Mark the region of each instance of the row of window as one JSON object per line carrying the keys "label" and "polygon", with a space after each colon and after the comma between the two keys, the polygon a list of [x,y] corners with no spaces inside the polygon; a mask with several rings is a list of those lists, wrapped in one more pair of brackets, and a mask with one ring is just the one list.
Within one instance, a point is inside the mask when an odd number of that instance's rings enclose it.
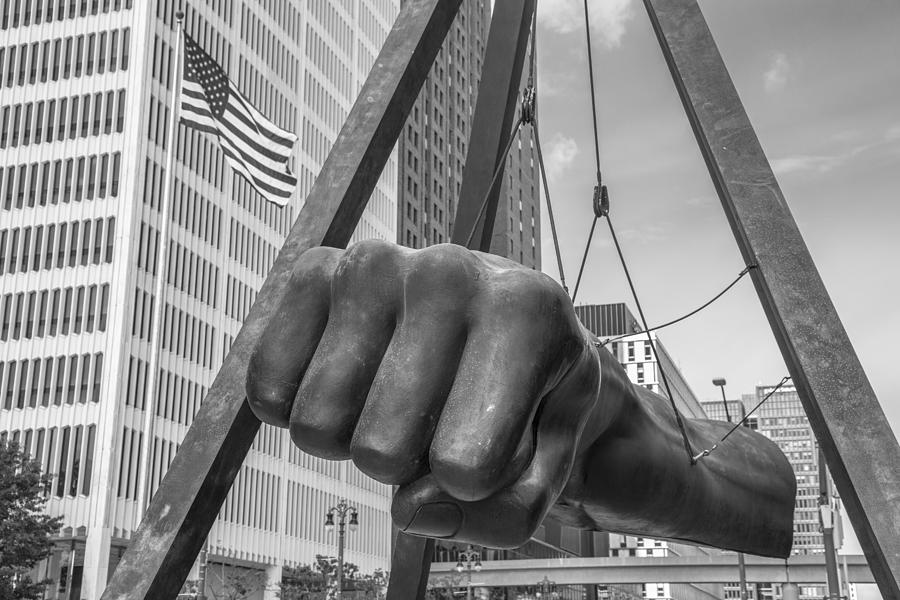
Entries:
{"label": "row of window", "polygon": [[281,478],[273,474],[250,467],[243,466],[235,479],[233,484],[220,513],[223,520],[245,526],[274,532],[278,530],[280,511],[278,507],[280,494]]}
{"label": "row of window", "polygon": [[156,410],[156,415],[177,423],[188,426],[192,423],[194,417],[199,410],[206,391],[204,387],[186,377],[161,369],[159,375]]}
{"label": "row of window", "polygon": [[117,498],[133,499],[137,492],[140,473],[140,457],[143,440],[143,433],[125,426],[122,433],[122,439],[117,489]]}
{"label": "row of window", "polygon": [[197,317],[167,303],[163,315],[161,348],[207,368],[212,368],[215,328]]}
{"label": "row of window", "polygon": [[[171,201],[171,220],[208,244],[217,248],[220,244],[221,218],[222,210],[176,176]],[[146,163],[144,184],[143,203],[152,208],[157,209],[161,206],[165,176],[165,170],[148,156]]]}
{"label": "row of window", "polygon": [[242,8],[241,31],[241,39],[247,42],[248,44],[264,62],[271,72],[276,74],[292,89],[296,88],[300,64],[297,58],[265,24],[246,4]]}
{"label": "row of window", "polygon": [[333,131],[339,130],[346,117],[346,112],[333,95],[318,79],[314,73],[308,70],[305,72],[304,101],[307,106],[317,116]]}
{"label": "row of window", "polygon": [[[293,208],[289,205],[282,207],[262,197],[244,177],[233,177],[231,198],[233,202],[255,217],[262,223],[283,236],[287,235],[293,223]],[[370,207],[374,203],[370,202]]]}
{"label": "row of window", "polygon": [[107,13],[132,8],[132,0],[4,0],[0,22],[0,29],[4,30],[19,27],[94,15]]}
{"label": "row of window", "polygon": [[30,226],[8,230],[0,230],[0,275],[7,273],[47,270],[66,266],[73,267],[79,264],[83,266],[112,263],[115,235],[115,217],[66,223]]}
{"label": "row of window", "polygon": [[272,18],[273,22],[281,27],[290,39],[296,40],[300,39],[301,32],[302,14],[295,6],[300,6],[299,2],[295,4],[292,0],[268,0],[268,1],[260,3],[260,7],[266,10]]}
{"label": "row of window", "polygon": [[[9,434],[9,439],[18,445],[40,464],[43,472],[52,476],[47,492],[52,492],[59,498],[66,496],[75,497],[80,494],[84,496],[89,495],[92,476],[96,433],[96,425],[91,424],[86,427],[82,425],[59,428],[15,430]],[[0,440],[6,441],[8,432],[1,432]],[[55,466],[56,472],[51,471]]]}
{"label": "row of window", "polygon": [[239,279],[228,275],[227,280],[225,304],[225,314],[239,322],[243,322],[246,318],[252,306],[256,299],[257,291]]}
{"label": "row of window", "polygon": [[230,227],[229,248],[229,257],[261,276],[265,277],[274,261],[277,254],[275,247],[236,219],[232,219]]}
{"label": "row of window", "polygon": [[67,139],[83,138],[123,132],[126,109],[126,93],[123,88],[117,91],[98,92],[55,99],[4,106],[0,115],[0,148],[23,146]]}
{"label": "row of window", "polygon": [[5,74],[3,80],[6,87],[21,86],[93,75],[128,69],[129,57],[130,27],[96,33],[58,38],[0,48],[0,74]]}
{"label": "row of window", "polygon": [[280,92],[265,73],[261,72],[253,66],[246,56],[239,56],[237,76],[235,82],[239,90],[255,107],[266,107],[265,116],[285,130],[295,131],[298,120],[298,111],[293,99]]}
{"label": "row of window", "polygon": [[48,161],[28,163],[0,167],[0,194],[3,210],[17,208],[62,204],[118,196],[120,183],[121,153],[115,152]]}
{"label": "row of window", "polygon": [[150,486],[151,494],[155,494],[166,472],[174,459],[179,447],[177,443],[154,436],[151,463]]}
{"label": "row of window", "polygon": [[282,438],[284,434],[285,430],[265,423],[264,422],[258,431],[253,443],[251,449],[261,453],[269,455],[276,458],[281,458]]}
{"label": "row of window", "polygon": [[3,410],[69,405],[99,402],[103,367],[103,353],[87,354],[79,355],[61,356],[7,361],[6,363],[0,361],[0,395],[3,399]]}
{"label": "row of window", "polygon": [[80,286],[29,292],[9,293],[0,297],[0,341],[39,338],[50,336],[74,334],[91,333],[95,330],[102,332],[106,330],[109,300],[109,284]]}
{"label": "row of window", "polygon": [[153,295],[136,287],[133,308],[132,336],[148,341],[150,340],[155,299]]}
{"label": "row of window", "polygon": [[217,298],[219,269],[215,265],[179,244],[171,240],[168,255],[168,271],[167,282],[175,288],[208,305],[213,308],[217,308]]}

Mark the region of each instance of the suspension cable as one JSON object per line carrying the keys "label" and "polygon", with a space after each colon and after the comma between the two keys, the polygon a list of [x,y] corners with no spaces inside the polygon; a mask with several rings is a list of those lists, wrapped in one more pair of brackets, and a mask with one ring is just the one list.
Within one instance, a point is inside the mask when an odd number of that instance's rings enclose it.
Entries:
{"label": "suspension cable", "polygon": [[513,143],[523,123],[523,119],[521,114],[514,126],[507,144],[501,156],[497,162],[491,182],[484,196],[471,231],[467,238],[465,246],[470,247],[473,239],[478,228],[479,223],[486,210],[491,193],[495,186],[500,175],[505,171],[507,158]]}
{"label": "suspension cable", "polygon": [[[666,372],[659,358],[659,353],[649,329],[648,323],[646,319],[610,217],[608,193],[603,183],[600,165],[599,142],[596,95],[594,81],[592,50],[592,38],[591,33],[588,0],[583,0],[589,75],[589,86],[591,94],[591,100],[597,180],[594,192],[594,201],[595,225],[597,219],[602,216],[606,217],[607,223],[641,319],[642,326],[646,332],[647,340],[656,359],[660,375],[670,402],[682,439],[687,454],[691,465],[697,464],[682,417],[676,406],[675,401]],[[586,247],[584,261],[588,251]],[[588,248],[590,243],[589,237]]]}
{"label": "suspension cable", "polygon": [[649,329],[620,335],[608,338],[601,342],[597,342],[598,347],[603,347],[612,342],[615,342],[630,336],[643,334],[649,331],[657,331],[683,321],[697,314],[715,302],[731,289],[754,268],[758,268],[758,265],[752,264],[743,269],[735,279],[711,299],[699,307],[692,311],[675,319]]}
{"label": "suspension cable", "polygon": [[705,449],[692,458],[695,463],[709,455],[713,451],[741,426],[745,423],[754,412],[792,378],[790,376],[785,376],[765,397],[736,424],[716,443],[710,449]]}
{"label": "suspension cable", "polygon": [[620,245],[610,218],[607,213],[606,220],[630,288],[643,326],[645,330],[647,340],[652,350],[657,362],[658,369],[679,428],[684,446],[692,465],[696,463],[692,447],[688,438],[682,417],[676,406],[674,397],[672,393],[668,377],[660,359],[658,350],[650,332],[647,322]]}

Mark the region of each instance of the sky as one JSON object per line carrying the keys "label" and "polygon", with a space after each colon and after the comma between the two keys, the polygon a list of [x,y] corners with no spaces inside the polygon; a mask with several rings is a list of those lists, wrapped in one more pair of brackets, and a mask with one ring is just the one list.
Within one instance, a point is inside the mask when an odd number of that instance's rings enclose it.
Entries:
{"label": "sky", "polygon": [[[900,429],[900,370],[894,362],[900,323],[900,150],[900,4],[886,0],[753,0],[701,0],[700,4],[747,111],[826,286],[896,436]],[[611,213],[649,323],[663,323],[699,307],[735,278],[744,265],[685,116],[642,3],[637,0],[593,0],[591,14],[602,170],[611,197]],[[592,219],[591,198],[595,175],[582,0],[539,0],[538,5],[538,96],[541,137],[567,281],[572,289]],[[716,304],[690,319],[659,334],[701,401],[719,398],[711,379],[726,377],[728,397],[754,392],[755,385],[777,383],[787,371],[749,278],[744,279]],[[577,303],[633,302],[605,224],[598,223]],[[549,226],[543,210],[542,270],[558,278]]]}

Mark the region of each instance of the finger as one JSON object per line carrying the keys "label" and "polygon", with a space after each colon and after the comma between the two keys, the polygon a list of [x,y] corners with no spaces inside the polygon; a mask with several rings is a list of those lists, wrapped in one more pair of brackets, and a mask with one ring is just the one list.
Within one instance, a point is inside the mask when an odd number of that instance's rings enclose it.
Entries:
{"label": "finger", "polygon": [[290,418],[290,432],[293,442],[301,449],[317,456],[338,460],[350,458],[350,444],[353,432],[378,367],[394,332],[397,309],[398,271],[396,265],[400,250],[384,242],[367,241],[356,244],[343,255],[334,273],[328,323],[297,392]]}
{"label": "finger", "polygon": [[444,245],[405,255],[402,310],[401,320],[379,368],[352,438],[351,452],[354,463],[365,473],[381,482],[396,485],[407,483],[424,474],[428,467],[428,453],[441,410],[452,385],[466,337],[467,305],[465,301],[476,279],[473,256],[459,247]]}
{"label": "finger", "polygon": [[327,323],[332,275],[343,251],[332,248],[319,247],[311,249],[302,254],[292,273],[289,286],[275,314],[264,331],[249,361],[246,385],[247,398],[254,413],[261,421],[284,428],[288,427],[290,411],[302,377],[307,368]]}
{"label": "finger", "polygon": [[454,540],[499,548],[514,548],[522,545],[533,535],[568,482],[576,454],[577,441],[596,400],[599,381],[599,369],[583,363],[566,376],[563,382],[544,400],[537,424],[536,445],[533,459],[515,483],[487,498],[472,502],[460,501],[441,489],[441,484],[434,475],[430,474],[398,490],[392,505],[392,516],[396,525],[407,533]]}
{"label": "finger", "polygon": [[437,427],[429,458],[432,472],[441,488],[460,500],[475,501],[487,498],[519,474],[509,472],[513,458],[523,442],[523,435],[531,435],[531,422],[541,398],[571,364],[584,343],[577,325],[569,322],[570,302],[551,281],[526,270],[490,272],[478,299],[479,312],[475,315],[456,379]]}

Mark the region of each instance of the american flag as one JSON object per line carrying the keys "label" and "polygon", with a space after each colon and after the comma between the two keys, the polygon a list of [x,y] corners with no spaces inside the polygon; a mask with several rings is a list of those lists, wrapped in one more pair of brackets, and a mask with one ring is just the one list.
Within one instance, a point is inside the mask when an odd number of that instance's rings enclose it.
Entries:
{"label": "american flag", "polygon": [[297,178],[290,171],[287,163],[297,136],[277,126],[266,118],[243,97],[221,67],[189,36],[184,33],[185,53],[181,100],[181,122],[216,136],[231,168],[246,178],[263,197],[281,206],[285,206],[296,188]]}

